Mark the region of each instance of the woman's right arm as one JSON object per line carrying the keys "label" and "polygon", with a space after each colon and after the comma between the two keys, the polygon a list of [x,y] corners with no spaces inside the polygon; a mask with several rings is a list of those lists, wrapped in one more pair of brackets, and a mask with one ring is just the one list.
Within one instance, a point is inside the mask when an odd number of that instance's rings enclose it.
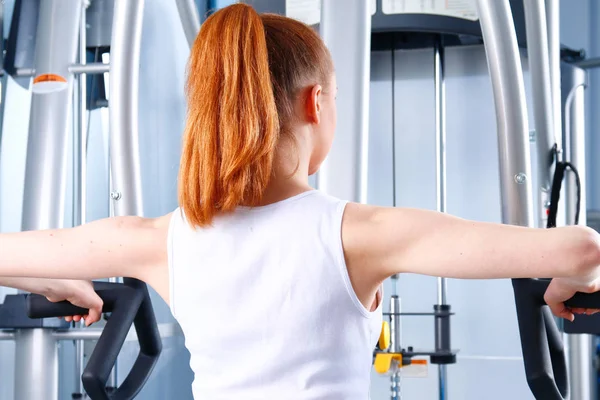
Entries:
{"label": "woman's right arm", "polygon": [[159,218],[123,217],[106,218],[73,228],[21,232],[0,234],[0,277],[27,277],[89,280],[113,277],[130,277],[142,280],[152,286],[168,302],[167,236],[170,214]]}
{"label": "woman's right arm", "polygon": [[471,221],[436,212],[424,210],[368,206],[350,203],[345,210],[342,237],[348,268],[363,279],[372,279],[375,286],[393,274],[410,273],[464,279],[528,278],[563,278],[563,281],[553,282],[546,298],[556,314],[564,301],[578,291],[590,292],[599,290],[598,281],[600,274],[600,236],[593,230],[585,227],[575,226],[551,229],[538,229]]}

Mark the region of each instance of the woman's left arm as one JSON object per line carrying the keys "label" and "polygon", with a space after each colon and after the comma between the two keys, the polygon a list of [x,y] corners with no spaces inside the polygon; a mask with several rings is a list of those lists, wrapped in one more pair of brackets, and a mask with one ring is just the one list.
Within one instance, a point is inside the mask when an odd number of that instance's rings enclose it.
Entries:
{"label": "woman's left arm", "polygon": [[168,300],[167,234],[170,218],[169,214],[159,218],[116,217],[99,220],[73,228],[19,232],[0,234],[0,277],[25,277],[87,280],[115,277],[131,277],[144,281],[153,287],[164,299]]}

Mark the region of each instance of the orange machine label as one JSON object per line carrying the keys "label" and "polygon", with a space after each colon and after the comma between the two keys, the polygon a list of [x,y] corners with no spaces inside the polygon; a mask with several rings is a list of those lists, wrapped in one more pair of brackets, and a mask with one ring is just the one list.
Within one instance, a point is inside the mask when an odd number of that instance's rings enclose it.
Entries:
{"label": "orange machine label", "polygon": [[34,78],[33,82],[34,84],[44,82],[62,82],[66,83],[67,81],[65,78],[59,75],[55,74],[43,74]]}

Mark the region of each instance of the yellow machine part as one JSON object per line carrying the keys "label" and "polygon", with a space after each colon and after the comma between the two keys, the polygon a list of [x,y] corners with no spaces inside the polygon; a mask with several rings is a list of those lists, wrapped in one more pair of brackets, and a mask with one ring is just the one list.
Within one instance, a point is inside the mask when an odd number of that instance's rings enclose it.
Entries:
{"label": "yellow machine part", "polygon": [[400,353],[383,353],[376,353],[375,357],[374,366],[375,371],[380,374],[384,374],[388,373],[391,367],[393,362],[396,361],[398,368],[402,368],[412,366],[427,366],[428,362],[424,359],[411,359],[407,365],[403,365],[403,355]]}
{"label": "yellow machine part", "polygon": [[[395,360],[397,366],[400,368],[404,367],[403,362],[403,357],[402,353],[393,353],[385,352],[389,349],[391,342],[391,337],[390,326],[387,321],[383,321],[379,339],[378,342],[378,347],[381,352],[376,352],[375,356],[374,367],[375,371],[380,374],[386,374],[392,366],[392,364]],[[423,365],[427,365],[427,361],[420,359],[413,359],[407,364]]]}
{"label": "yellow machine part", "polygon": [[377,373],[381,374],[385,374],[389,371],[394,360],[398,361],[398,365],[401,366],[402,364],[402,354],[396,353],[377,353],[375,357],[374,368]]}
{"label": "yellow machine part", "polygon": [[388,349],[390,345],[391,336],[389,323],[387,321],[383,321],[380,335],[378,343],[378,346],[380,350],[384,351]]}

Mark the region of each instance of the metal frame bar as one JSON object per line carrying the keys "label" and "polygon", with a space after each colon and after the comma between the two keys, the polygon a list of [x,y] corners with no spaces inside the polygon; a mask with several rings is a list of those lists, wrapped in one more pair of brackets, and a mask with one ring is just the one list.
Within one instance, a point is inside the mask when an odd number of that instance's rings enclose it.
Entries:
{"label": "metal frame bar", "polygon": [[176,0],[177,9],[182,23],[182,27],[190,48],[191,48],[196,38],[200,29],[200,18],[197,7],[194,0]]}
{"label": "metal frame bar", "polygon": [[521,61],[509,0],[477,0],[477,7],[483,35],[488,66],[492,83],[498,135],[500,178],[502,213],[502,222],[506,224],[533,227],[532,193],[530,180],[531,172],[529,146],[529,133],[525,92]]}
{"label": "metal frame bar", "polygon": [[101,74],[105,73],[110,72],[110,64],[100,63],[100,62],[85,64],[85,58],[84,61],[79,64],[75,64],[69,67],[69,71],[73,74]]}
{"label": "metal frame bar", "polygon": [[[4,123],[4,119],[6,104],[6,97],[8,81],[8,77],[5,73],[0,76],[0,157],[2,154],[3,132]],[[0,185],[1,183],[1,173],[0,175]]]}
{"label": "metal frame bar", "polygon": [[[108,63],[104,63],[96,62],[98,63],[80,64],[75,64],[71,65],[68,69],[70,73],[75,75],[80,74],[101,74],[106,73],[110,71],[110,66]],[[18,77],[33,77],[35,74],[35,69],[26,68],[22,68],[17,70],[15,75]]]}
{"label": "metal frame bar", "polygon": [[[338,135],[327,158],[318,172],[316,181],[319,189],[337,197],[363,203],[367,202],[369,110],[370,62],[371,24],[370,3],[363,0],[330,0],[321,2],[321,14],[320,33],[331,53],[336,69],[337,80],[345,84],[340,85],[340,94],[337,105],[339,114],[348,117],[338,120],[337,131],[345,134]],[[339,168],[343,168],[348,178],[341,178]]]}
{"label": "metal frame bar", "polygon": [[11,331],[0,331],[0,340],[14,340],[15,338],[15,332]]}
{"label": "metal frame bar", "polygon": [[[58,341],[79,340],[97,340],[102,333],[103,329],[93,328],[58,330],[52,332],[53,338]],[[177,323],[164,323],[162,324],[158,324],[158,329],[161,337],[165,338],[183,335],[180,325]],[[138,340],[136,332],[134,327],[132,327],[129,332],[125,340],[128,342],[137,342]],[[1,336],[0,340],[2,340]]]}
{"label": "metal frame bar", "polygon": [[112,36],[111,57],[111,67],[109,79],[110,95],[109,120],[110,128],[110,160],[112,180],[112,198],[115,216],[136,215],[141,216],[143,212],[142,201],[139,144],[138,108],[139,100],[139,68],[144,0],[115,1]]}
{"label": "metal frame bar", "polygon": [[[66,154],[68,135],[68,122],[71,109],[73,76],[69,73],[69,66],[76,62],[78,34],[82,4],[81,0],[44,0],[40,5],[34,68],[39,73],[54,73],[67,79],[67,88],[56,92],[42,94],[32,93],[24,188],[22,219],[22,230],[34,230],[56,228],[62,228],[64,221],[64,207],[66,180]],[[58,392],[58,352],[49,329],[29,329],[15,331],[15,398],[22,400],[46,399],[57,400]],[[43,364],[45,368],[39,368],[37,364]]]}
{"label": "metal frame bar", "polygon": [[58,349],[49,329],[23,329],[15,332],[15,369],[14,373],[15,379],[14,398],[21,400],[37,399],[58,400]]}
{"label": "metal frame bar", "polygon": [[[443,213],[447,212],[447,190],[446,167],[446,107],[445,84],[445,55],[441,37],[438,37],[434,46],[434,86],[435,108],[435,130],[436,174],[436,205],[437,211]],[[438,382],[439,396],[440,400],[446,399],[448,391],[447,372],[447,366],[443,364],[438,364]],[[437,304],[442,305],[447,305],[447,278],[437,277]]]}
{"label": "metal frame bar", "polygon": [[561,89],[561,58],[560,54],[561,50],[560,35],[560,0],[545,0],[546,28],[547,26],[548,60],[547,64],[549,69],[552,113],[550,116],[553,121],[553,128],[556,141],[560,144],[562,137],[561,133],[562,129],[562,112]]}
{"label": "metal frame bar", "polygon": [[[109,138],[110,154],[111,214],[116,216],[143,215],[141,174],[140,170],[138,109],[139,105],[139,69],[144,0],[115,1],[112,27],[109,84],[110,97],[109,116],[109,124],[110,134]],[[118,384],[119,364],[117,360],[113,369],[110,381],[115,388]]]}
{"label": "metal frame bar", "polygon": [[[563,65],[562,72],[562,96],[561,107],[564,113],[563,129],[564,157],[577,168],[581,183],[579,225],[587,225],[587,208],[585,138],[585,89],[587,74],[583,69],[568,65]],[[594,358],[594,339],[592,335],[576,334],[570,334],[565,337],[567,353],[569,379],[571,390],[571,398],[581,400],[591,400],[597,398],[596,394]],[[566,219],[568,224],[573,224],[576,207],[576,187],[572,174],[566,173],[564,189],[565,193]]]}
{"label": "metal frame bar", "polygon": [[[75,75],[76,87],[75,95],[77,102],[75,123],[76,129],[73,129],[74,161],[73,176],[74,180],[73,189],[73,226],[84,225],[87,220],[87,106],[87,77],[85,73],[87,57],[87,39],[86,35],[87,29],[86,12],[87,6],[82,3],[79,31],[79,43],[78,56],[79,66],[83,67],[79,74]],[[75,348],[75,366],[74,370],[75,382],[75,393],[82,394],[85,392],[81,378],[85,365],[85,345],[83,340],[77,340],[74,342]],[[73,65],[68,70],[73,73]]]}
{"label": "metal frame bar", "polygon": [[600,57],[595,57],[593,58],[585,59],[585,60],[575,63],[576,66],[583,69],[591,69],[600,67]]}
{"label": "metal frame bar", "polygon": [[[546,211],[549,207],[551,185],[554,168],[552,162],[552,147],[557,144],[556,133],[556,125],[554,115],[555,102],[553,97],[554,91],[550,64],[548,30],[545,5],[538,0],[523,0],[525,14],[527,43],[533,44],[527,48],[532,84],[533,112],[535,123],[538,164],[537,168],[540,193],[540,211],[538,219],[540,227],[546,227],[547,215]],[[551,68],[556,78],[560,79],[560,73]]]}

